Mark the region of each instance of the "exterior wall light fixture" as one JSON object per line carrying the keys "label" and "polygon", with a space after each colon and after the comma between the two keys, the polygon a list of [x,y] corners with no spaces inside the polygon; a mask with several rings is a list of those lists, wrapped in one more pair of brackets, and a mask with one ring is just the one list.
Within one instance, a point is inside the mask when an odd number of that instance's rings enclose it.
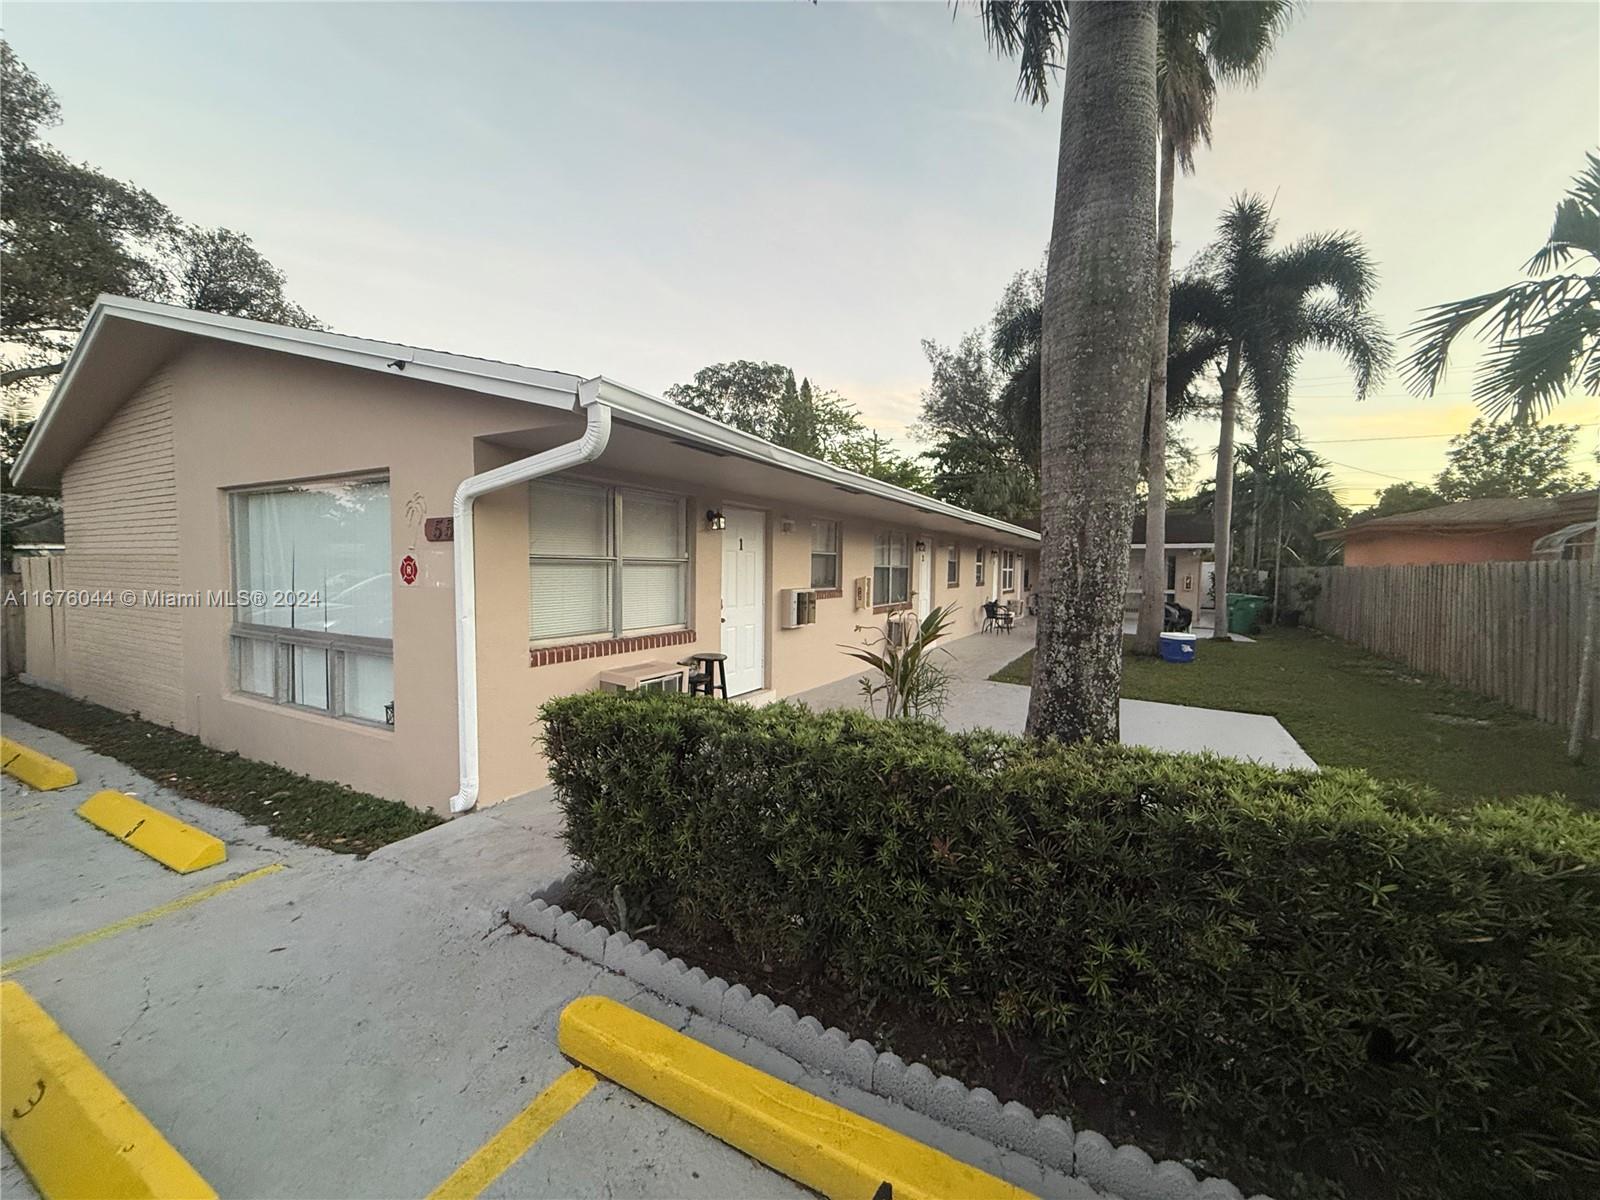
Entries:
{"label": "exterior wall light fixture", "polygon": [[726,519],[721,510],[713,509],[708,509],[705,515],[706,523],[709,530],[720,531],[726,529]]}

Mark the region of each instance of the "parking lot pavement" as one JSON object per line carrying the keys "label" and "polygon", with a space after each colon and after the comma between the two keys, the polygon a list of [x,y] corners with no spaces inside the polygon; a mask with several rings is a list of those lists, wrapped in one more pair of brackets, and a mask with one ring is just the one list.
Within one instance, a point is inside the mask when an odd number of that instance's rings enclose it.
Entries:
{"label": "parking lot pavement", "polygon": [[[421,1197],[442,1183],[571,1065],[556,1049],[557,1016],[568,1002],[594,989],[615,991],[618,980],[551,944],[518,934],[497,915],[483,888],[453,869],[429,873],[426,854],[392,854],[361,861],[274,839],[228,812],[182,799],[57,735],[8,720],[6,734],[74,765],[81,779],[75,788],[40,794],[6,776],[0,786],[0,954],[17,980],[223,1197]],[[798,1196],[801,1189],[685,1123],[603,1081],[503,1173],[487,1194],[529,1196]],[[221,837],[228,843],[228,862],[182,877],[87,825],[72,810],[93,789],[118,786]],[[246,883],[179,905],[217,883],[249,875]],[[12,1195],[15,1165],[6,1161],[0,1179]],[[483,820],[480,837],[504,836],[497,822]],[[158,908],[147,924],[127,921]]]}

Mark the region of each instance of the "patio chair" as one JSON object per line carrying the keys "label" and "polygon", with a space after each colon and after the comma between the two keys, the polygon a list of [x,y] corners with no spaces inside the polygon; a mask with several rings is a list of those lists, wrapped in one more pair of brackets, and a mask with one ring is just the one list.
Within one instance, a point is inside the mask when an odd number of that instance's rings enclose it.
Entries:
{"label": "patio chair", "polygon": [[998,606],[997,613],[997,629],[1009,635],[1013,630],[1016,617],[1015,611],[1009,603]]}
{"label": "patio chair", "polygon": [[984,616],[981,632],[986,633],[996,630],[999,626],[999,607],[998,602],[991,600],[983,603],[982,608]]}

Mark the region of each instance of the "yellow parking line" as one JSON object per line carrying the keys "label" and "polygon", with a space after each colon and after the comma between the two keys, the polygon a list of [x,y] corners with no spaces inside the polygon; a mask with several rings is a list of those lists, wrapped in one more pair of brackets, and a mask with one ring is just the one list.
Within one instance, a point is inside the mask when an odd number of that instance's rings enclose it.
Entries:
{"label": "yellow parking line", "polygon": [[283,863],[273,863],[237,877],[217,883],[104,927],[79,935],[57,944],[19,957],[0,964],[0,975],[8,975],[64,953],[86,946],[191,907],[211,898],[286,869]]}
{"label": "yellow parking line", "polygon": [[579,1102],[597,1084],[596,1076],[581,1068],[573,1068],[559,1077],[431,1193],[427,1200],[473,1200],[500,1176]]}

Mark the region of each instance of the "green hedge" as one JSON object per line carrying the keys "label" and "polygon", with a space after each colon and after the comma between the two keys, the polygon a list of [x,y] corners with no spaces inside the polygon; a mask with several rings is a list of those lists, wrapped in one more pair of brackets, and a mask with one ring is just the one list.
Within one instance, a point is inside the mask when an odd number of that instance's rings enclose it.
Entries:
{"label": "green hedge", "polygon": [[1292,1191],[1294,1167],[1327,1161],[1328,1146],[1376,1170],[1382,1192],[1409,1197],[1600,1195],[1600,820],[1538,798],[1437,816],[1416,789],[1351,772],[1303,773],[1118,747],[1067,747],[986,733],[954,735],[928,724],[779,705],[759,709],[696,698],[580,694],[544,706],[546,744],[575,855],[612,882],[689,922],[715,922],[744,948],[798,963],[826,962],[867,993],[914,1000],[935,1018],[984,1021],[1037,1040],[1064,1074],[1112,1080],[1182,1108],[1189,1126]]}

